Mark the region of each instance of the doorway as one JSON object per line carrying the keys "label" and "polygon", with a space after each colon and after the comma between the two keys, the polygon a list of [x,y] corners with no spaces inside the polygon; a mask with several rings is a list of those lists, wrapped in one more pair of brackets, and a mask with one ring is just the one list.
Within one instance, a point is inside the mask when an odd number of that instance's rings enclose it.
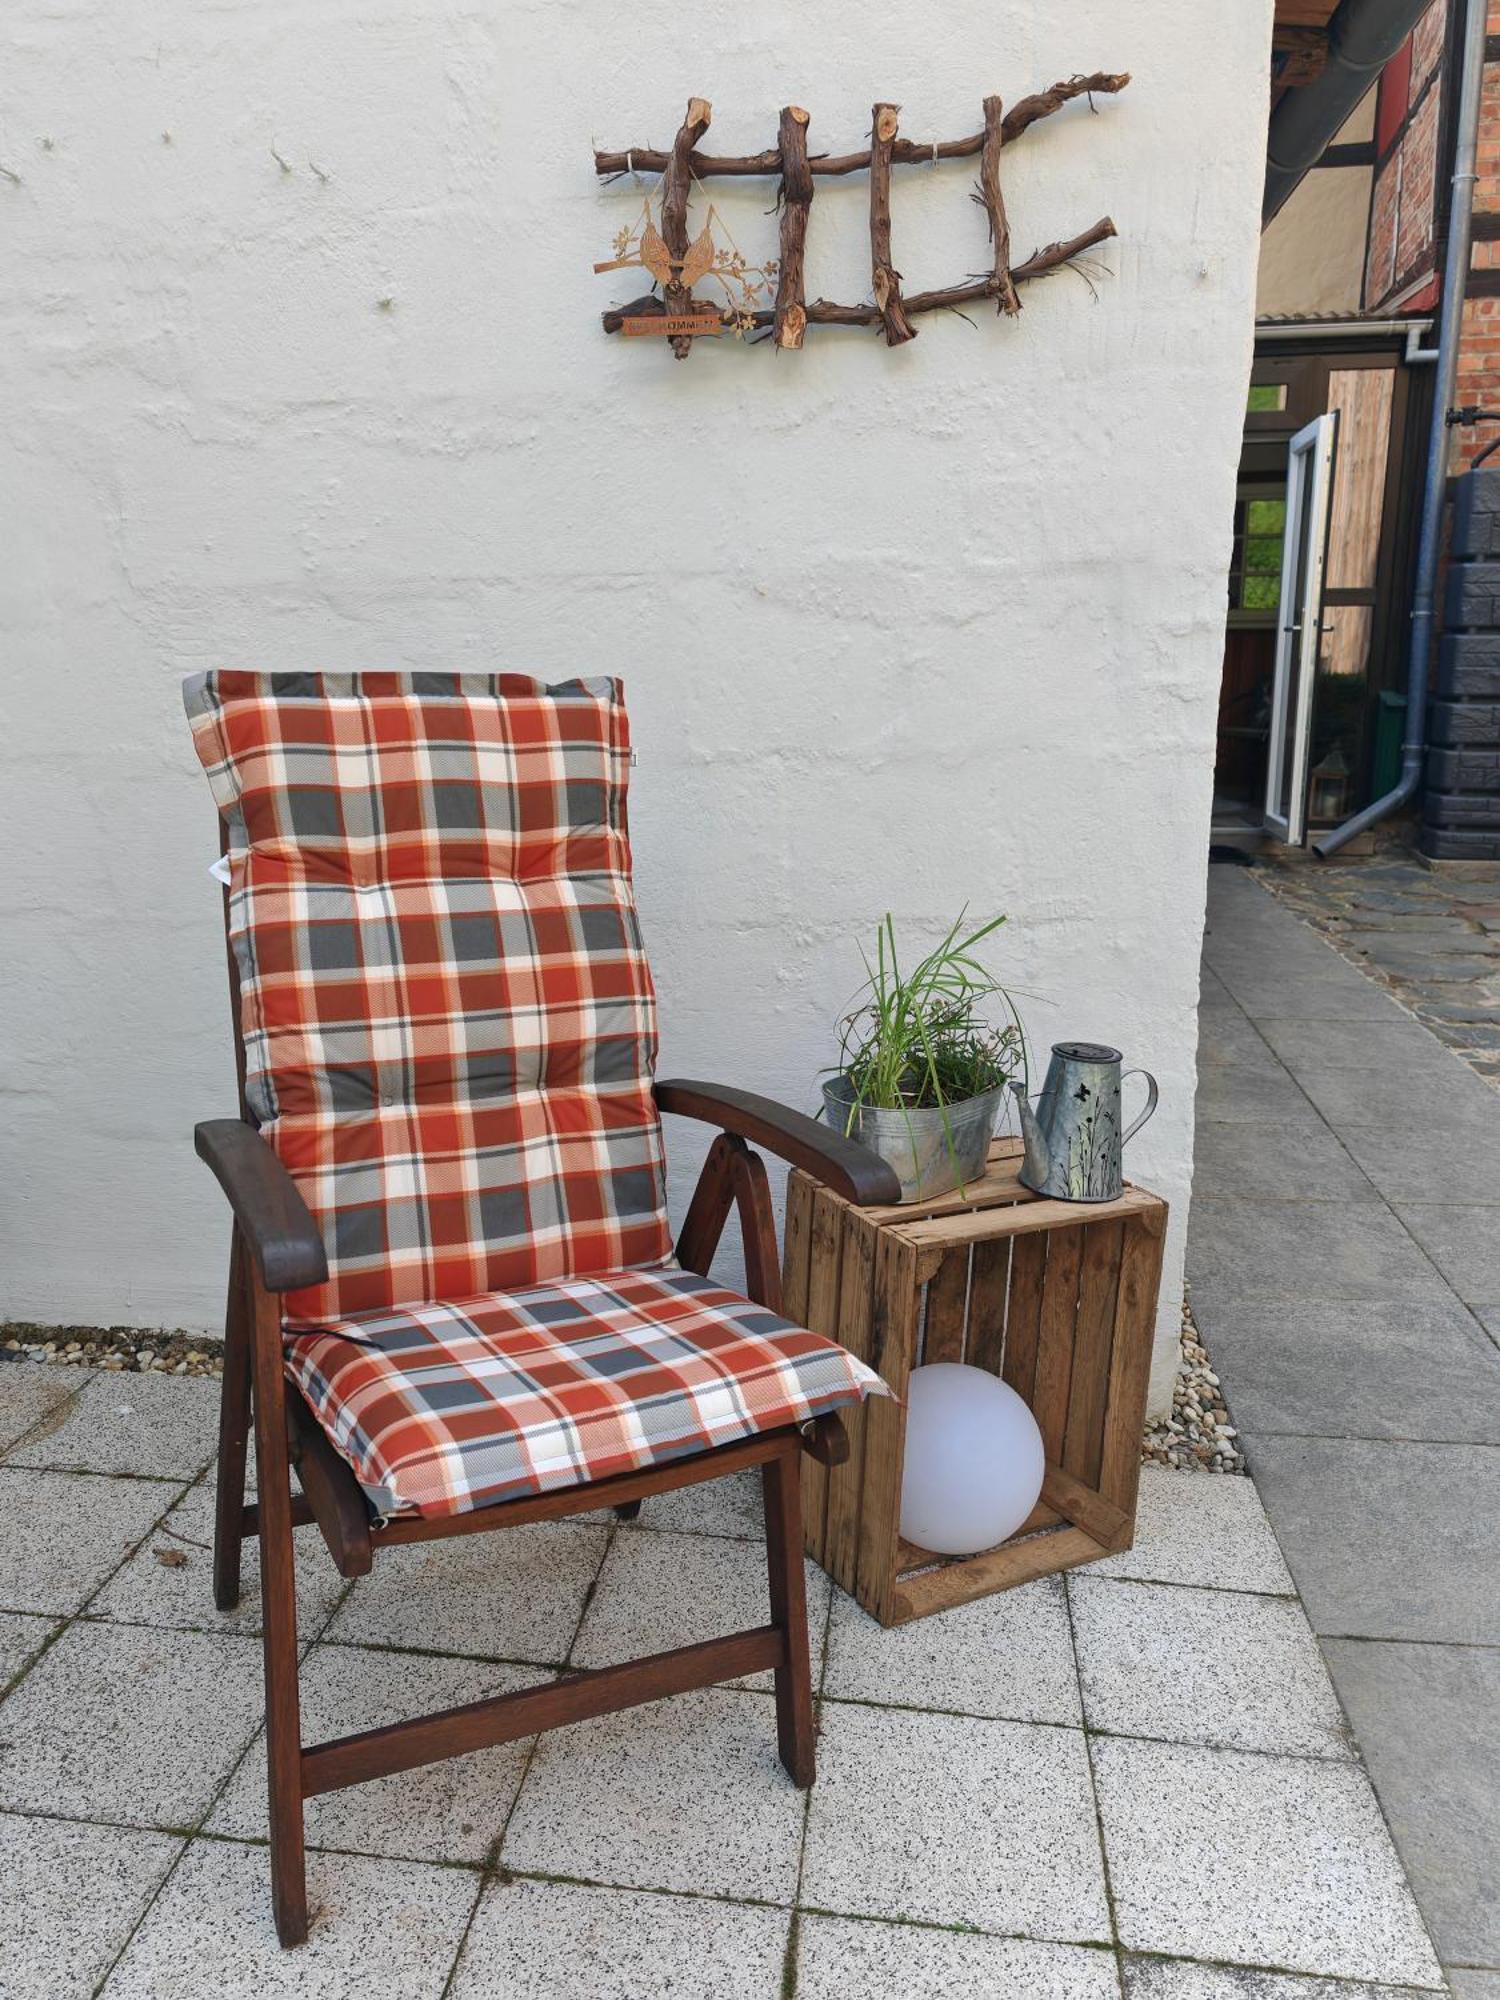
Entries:
{"label": "doorway", "polygon": [[[1212,844],[1251,851],[1271,841],[1297,846],[1321,828],[1336,824],[1394,782],[1403,731],[1404,640],[1416,515],[1407,468],[1418,464],[1430,385],[1422,363],[1411,364],[1407,325],[1356,320],[1261,326],[1249,394],[1236,500],[1215,761]],[[1419,339],[1426,322],[1413,321],[1409,331]]]}

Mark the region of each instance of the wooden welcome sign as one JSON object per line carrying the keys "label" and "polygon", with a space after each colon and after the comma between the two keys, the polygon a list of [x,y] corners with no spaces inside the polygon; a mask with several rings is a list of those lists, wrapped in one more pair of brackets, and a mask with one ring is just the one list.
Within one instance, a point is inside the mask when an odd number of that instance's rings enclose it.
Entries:
{"label": "wooden welcome sign", "polygon": [[[1007,114],[998,95],[984,98],[982,130],[957,140],[920,143],[898,137],[899,106],[885,102],[874,105],[869,148],[845,155],[808,154],[809,113],[794,105],[781,110],[777,147],[746,157],[711,157],[695,150],[713,115],[706,99],[693,98],[670,150],[595,151],[595,172],[602,177],[659,172],[659,226],[648,194],[639,221],[617,233],[613,257],[595,265],[596,273],[639,266],[651,275],[660,290],[602,314],[605,332],[668,338],[678,359],[690,354],[693,339],[707,333],[768,334],[779,349],[801,348],[808,325],[878,327],[891,347],[916,338],[915,316],[992,300],[1002,316],[1020,312],[1019,286],[1069,263],[1117,232],[1107,215],[1070,240],[1051,244],[1012,265],[1011,233],[1000,184],[1001,151],[1036,123],[1076,97],[1119,94],[1130,81],[1128,73],[1075,76],[1017,102]],[[979,175],[973,197],[986,211],[991,249],[990,270],[955,285],[905,296],[892,258],[891,187],[894,164],[931,165],[978,155]],[[804,258],[815,177],[868,172],[872,300],[855,306],[805,298]],[[715,176],[779,176],[779,259],[757,267],[746,262],[714,207],[696,238],[688,236],[688,204],[692,183]],[[694,298],[693,285],[712,280],[723,294],[723,304]]]}

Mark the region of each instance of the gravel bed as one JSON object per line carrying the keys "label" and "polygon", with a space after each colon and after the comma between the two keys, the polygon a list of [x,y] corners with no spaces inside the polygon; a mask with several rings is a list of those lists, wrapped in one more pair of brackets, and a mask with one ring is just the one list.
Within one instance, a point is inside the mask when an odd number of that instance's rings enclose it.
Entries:
{"label": "gravel bed", "polygon": [[1181,1332],[1182,1357],[1170,1415],[1147,1429],[1142,1461],[1182,1469],[1244,1475],[1246,1467],[1236,1428],[1231,1424],[1218,1377],[1213,1370],[1185,1294],[1182,1309]]}
{"label": "gravel bed", "polygon": [[149,1332],[130,1327],[46,1326],[20,1322],[0,1322],[0,1364],[11,1362],[96,1368],[111,1372],[158,1372],[182,1376],[217,1377],[223,1373],[222,1351],[198,1337],[176,1332]]}

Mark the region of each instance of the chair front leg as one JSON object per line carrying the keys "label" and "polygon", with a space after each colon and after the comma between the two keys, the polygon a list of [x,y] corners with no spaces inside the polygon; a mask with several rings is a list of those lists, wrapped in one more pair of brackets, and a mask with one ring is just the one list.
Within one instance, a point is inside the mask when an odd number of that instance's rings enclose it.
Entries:
{"label": "chair front leg", "polygon": [[805,1789],[815,1782],[815,1735],[803,1560],[800,1483],[800,1446],[795,1442],[762,1467],[771,1617],[784,1636],[785,1658],[774,1674],[779,1758],[795,1784]]}
{"label": "chair front leg", "polygon": [[252,1319],[255,1435],[256,1439],[272,1897],[278,1938],[285,1947],[303,1943],[308,1931],[291,1483],[286,1424],[280,1302],[252,1275]]}
{"label": "chair front leg", "polygon": [[221,1386],[213,1565],[214,1605],[223,1613],[237,1608],[241,1594],[241,1555],[247,1452],[251,1415],[251,1339],[248,1270],[249,1261],[240,1228],[233,1229],[226,1310],[224,1368]]}

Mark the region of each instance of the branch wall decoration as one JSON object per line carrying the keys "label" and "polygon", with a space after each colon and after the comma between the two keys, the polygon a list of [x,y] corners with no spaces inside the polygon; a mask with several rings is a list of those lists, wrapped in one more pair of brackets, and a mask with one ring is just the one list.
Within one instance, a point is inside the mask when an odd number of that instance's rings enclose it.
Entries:
{"label": "branch wall decoration", "polygon": [[[1129,74],[1097,73],[1073,77],[1019,101],[1006,113],[998,95],[984,97],[982,130],[954,141],[916,142],[899,136],[899,106],[884,101],[873,106],[869,148],[844,155],[808,153],[809,113],[796,105],[781,109],[777,147],[754,155],[715,157],[697,152],[713,112],[707,100],[694,97],[670,149],[595,150],[595,171],[601,178],[658,173],[657,222],[648,193],[638,222],[620,229],[612,258],[595,264],[596,273],[640,266],[650,274],[658,289],[601,315],[605,332],[666,337],[678,358],[687,358],[696,336],[768,334],[777,348],[799,349],[810,325],[877,327],[892,347],[917,337],[916,316],[993,301],[999,314],[1013,317],[1021,311],[1020,286],[1072,262],[1118,232],[1107,215],[1069,240],[1052,243],[1012,265],[1012,236],[1000,181],[1002,152],[1038,122],[1076,98],[1118,94],[1130,81]],[[979,178],[972,197],[986,211],[991,252],[990,269],[951,286],[905,295],[892,256],[892,168],[979,156]],[[816,177],[869,173],[870,301],[852,305],[805,298],[805,250]],[[746,262],[713,206],[696,238],[689,234],[688,207],[693,185],[715,177],[779,177],[779,258],[758,267]],[[713,281],[722,297],[694,298],[694,285]]]}

